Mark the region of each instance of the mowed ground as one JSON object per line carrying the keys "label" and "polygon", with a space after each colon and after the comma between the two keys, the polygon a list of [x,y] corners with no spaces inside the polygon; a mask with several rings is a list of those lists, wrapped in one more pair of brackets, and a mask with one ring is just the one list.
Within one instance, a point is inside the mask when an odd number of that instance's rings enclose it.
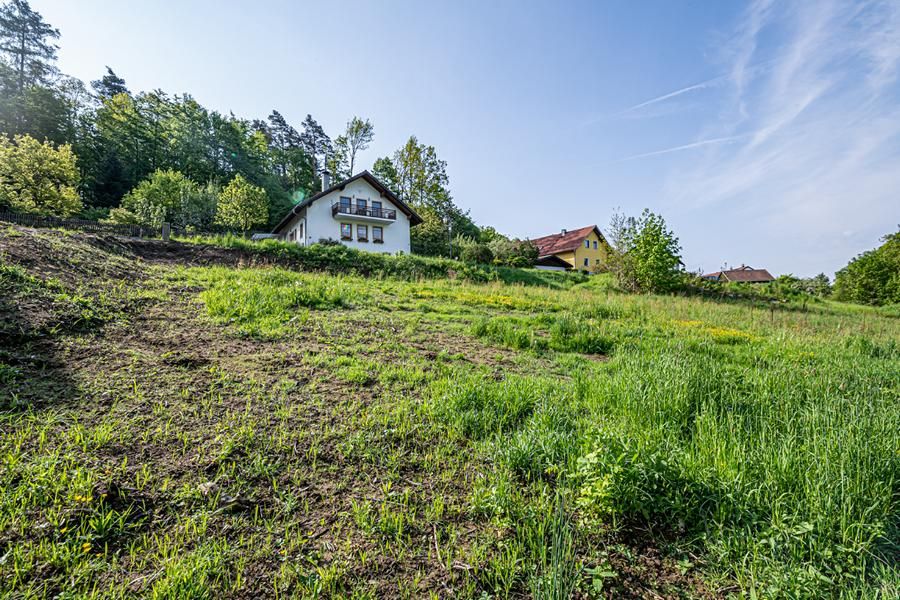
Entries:
{"label": "mowed ground", "polygon": [[897,313],[829,304],[769,307],[686,298],[619,295],[604,278],[549,278],[546,287],[347,277],[289,271],[234,250],[181,244],[142,243],[78,234],[9,228],[0,231],[0,593],[12,597],[242,598],[246,597],[705,598],[736,595],[816,597],[895,597],[898,590],[897,546],[900,407],[900,324]]}

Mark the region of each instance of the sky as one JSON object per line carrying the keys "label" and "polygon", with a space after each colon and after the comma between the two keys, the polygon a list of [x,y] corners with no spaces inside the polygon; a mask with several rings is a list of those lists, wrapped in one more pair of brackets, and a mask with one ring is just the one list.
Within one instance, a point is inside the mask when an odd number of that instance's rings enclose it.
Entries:
{"label": "sky", "polygon": [[362,169],[400,147],[413,134],[447,162],[452,196],[478,222],[515,237],[534,237],[596,223],[603,229],[616,209],[635,216],[646,208],[663,215],[680,240],[687,269],[707,271],[744,264],[799,276],[833,273],[900,225],[900,1],[863,2],[750,0],[746,2],[679,1],[396,1],[346,2],[161,0],[141,2],[94,0],[31,0],[32,7],[61,32],[58,67],[64,72],[90,82],[111,66],[132,89],[189,93],[205,106],[249,119],[264,117],[275,108],[297,127],[308,112],[335,138],[353,115],[372,120],[376,139],[361,158]]}

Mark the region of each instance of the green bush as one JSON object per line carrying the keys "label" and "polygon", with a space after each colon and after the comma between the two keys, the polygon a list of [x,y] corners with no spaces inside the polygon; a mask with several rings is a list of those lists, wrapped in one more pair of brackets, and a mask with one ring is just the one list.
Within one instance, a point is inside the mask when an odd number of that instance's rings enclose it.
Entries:
{"label": "green bush", "polygon": [[834,295],[837,300],[880,306],[890,304],[900,303],[900,231],[883,237],[884,242],[880,247],[866,252],[856,257],[845,267],[836,273],[834,288]]}
{"label": "green bush", "polygon": [[544,271],[488,265],[475,265],[444,258],[427,257],[411,254],[393,255],[361,251],[339,244],[315,244],[306,246],[275,240],[252,241],[240,236],[223,235],[219,236],[184,238],[185,243],[206,244],[235,249],[255,255],[262,259],[276,261],[282,266],[312,271],[319,271],[337,274],[351,274],[369,277],[383,277],[411,280],[455,278],[478,283],[497,281],[513,284],[566,288],[586,281],[586,275],[575,273]]}

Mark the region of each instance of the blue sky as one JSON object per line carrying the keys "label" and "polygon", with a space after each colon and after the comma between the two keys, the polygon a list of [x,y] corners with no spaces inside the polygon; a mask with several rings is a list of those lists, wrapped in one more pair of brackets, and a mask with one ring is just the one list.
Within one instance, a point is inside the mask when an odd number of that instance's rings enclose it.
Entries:
{"label": "blue sky", "polygon": [[900,3],[835,1],[657,2],[273,2],[32,0],[32,6],[62,32],[59,67],[88,82],[110,65],[134,89],[190,93],[204,105],[249,118],[266,116],[274,107],[297,126],[309,112],[335,137],[353,114],[373,120],[377,139],[361,159],[365,168],[415,134],[447,160],[453,198],[477,220],[516,237],[535,236],[594,223],[604,227],[616,206],[633,215],[647,207],[664,215],[680,238],[688,269],[716,270],[724,263],[767,267],[774,273],[831,274],[856,254],[874,246],[900,222]]}

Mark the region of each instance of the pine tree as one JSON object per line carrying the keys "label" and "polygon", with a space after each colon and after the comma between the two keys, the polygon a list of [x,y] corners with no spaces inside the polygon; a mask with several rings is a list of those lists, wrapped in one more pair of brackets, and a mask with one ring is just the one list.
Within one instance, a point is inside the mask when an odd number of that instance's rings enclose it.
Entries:
{"label": "pine tree", "polygon": [[42,16],[31,8],[26,0],[12,0],[0,8],[0,50],[9,60],[16,74],[14,93],[19,96],[27,86],[46,83],[51,75],[57,73],[54,64],[58,47],[53,41],[60,37],[59,31],[43,21]]}
{"label": "pine tree", "polygon": [[101,100],[110,98],[120,93],[131,94],[126,85],[125,80],[120,77],[108,66],[106,66],[107,74],[100,79],[91,82],[91,86],[95,91]]}
{"label": "pine tree", "polygon": [[334,152],[332,140],[309,113],[302,124],[303,131],[300,137],[300,144],[302,148],[310,158],[313,166],[314,173],[319,174],[326,166],[328,158]]}

